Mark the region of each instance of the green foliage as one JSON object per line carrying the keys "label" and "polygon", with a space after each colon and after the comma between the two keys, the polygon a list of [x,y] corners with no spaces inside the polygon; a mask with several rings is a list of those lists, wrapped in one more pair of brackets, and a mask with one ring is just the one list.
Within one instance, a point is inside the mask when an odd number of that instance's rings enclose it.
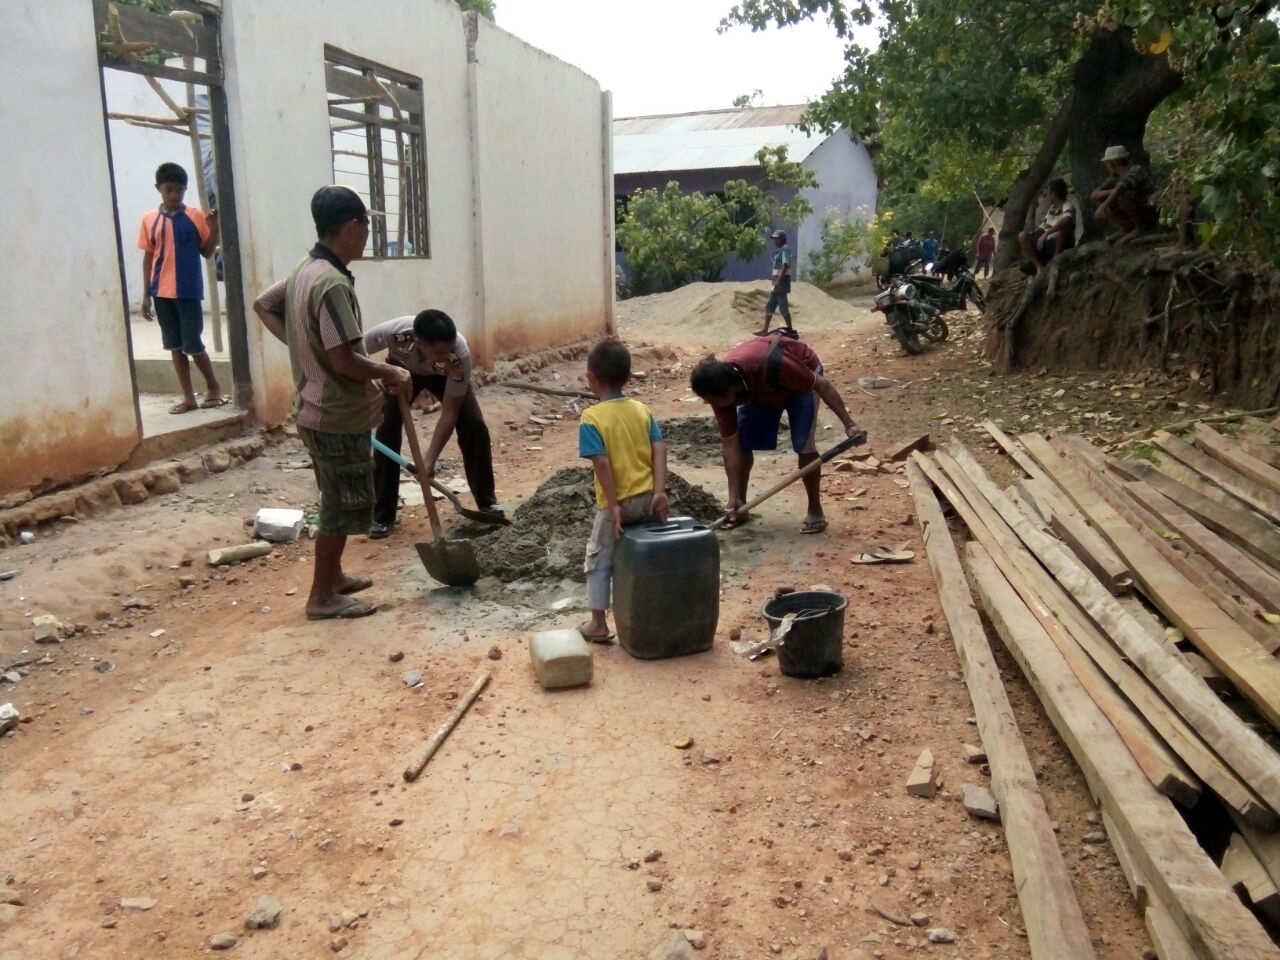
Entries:
{"label": "green foliage", "polygon": [[465,12],[473,11],[484,17],[492,22],[496,22],[495,16],[496,8],[496,4],[495,0],[456,0],[459,7]]}
{"label": "green foliage", "polygon": [[[777,223],[796,224],[812,212],[812,206],[798,191],[819,185],[813,172],[786,158],[786,147],[764,148],[755,155],[761,167],[761,177],[753,184],[741,179],[725,182],[722,194],[683,193],[677,181],[669,181],[663,189],[636,190],[621,213],[616,228],[617,241],[627,255],[633,290],[671,290],[694,280],[718,280],[730,254],[749,261],[765,250],[766,230]],[[783,204],[770,188],[791,188],[797,192],[793,199]]]}
{"label": "green foliage", "polygon": [[757,106],[762,102],[763,96],[763,92],[760,88],[756,88],[752,93],[739,95],[732,100],[732,107],[739,109],[745,109]]}
{"label": "green foliage", "polygon": [[[827,131],[843,125],[863,135],[887,187],[901,196],[916,194],[954,200],[976,188],[984,197],[1002,197],[1045,139],[1048,126],[1069,90],[1073,71],[1092,38],[1120,28],[1130,30],[1140,51],[1167,56],[1183,85],[1160,119],[1169,134],[1170,200],[1194,196],[1206,218],[1202,239],[1233,254],[1273,261],[1280,252],[1280,37],[1273,3],[1254,0],[1102,0],[1005,0],[739,0],[722,23],[722,30],[741,23],[755,30],[824,18],[848,42],[845,71],[809,109],[807,124]],[[854,26],[874,28],[879,43],[859,42]],[[1176,202],[1166,205],[1169,219],[1176,218]]]}
{"label": "green foliage", "polygon": [[866,208],[860,208],[859,215],[849,219],[841,219],[835,210],[829,210],[823,216],[821,229],[822,247],[809,252],[804,279],[819,286],[827,286],[846,273],[851,266],[864,265],[881,256],[890,242],[892,215],[866,217]]}

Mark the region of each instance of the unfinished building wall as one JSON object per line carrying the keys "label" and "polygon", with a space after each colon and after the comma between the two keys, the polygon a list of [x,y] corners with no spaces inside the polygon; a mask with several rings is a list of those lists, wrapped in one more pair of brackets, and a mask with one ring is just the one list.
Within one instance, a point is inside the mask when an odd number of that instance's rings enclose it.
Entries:
{"label": "unfinished building wall", "polygon": [[123,462],[140,440],[130,372],[92,10],[89,3],[49,3],[44,0],[12,0],[4,6],[6,27],[0,36],[0,126],[6,133],[6,148],[0,152],[0,181],[6,188],[0,196],[0,256],[5,266],[0,292],[0,452],[0,493],[51,484]]}
{"label": "unfinished building wall", "polygon": [[606,332],[613,299],[612,245],[613,199],[606,140],[611,122],[599,84],[587,74],[531,46],[480,17],[475,45],[475,103],[479,152],[478,181],[481,201],[485,324],[492,355],[502,355]]}
{"label": "unfinished building wall", "polygon": [[[232,144],[247,302],[276,279],[285,277],[315,242],[309,204],[316,188],[334,181],[323,45],[327,44],[423,79],[428,192],[430,257],[358,261],[352,267],[366,326],[431,307],[446,310],[466,333],[477,325],[472,305],[472,210],[465,46],[461,14],[455,3],[438,0],[386,0],[368,8],[342,0],[276,0],[270,4],[225,0],[223,33]],[[266,422],[277,422],[290,412],[295,395],[286,350],[251,317],[249,330],[255,413]]]}

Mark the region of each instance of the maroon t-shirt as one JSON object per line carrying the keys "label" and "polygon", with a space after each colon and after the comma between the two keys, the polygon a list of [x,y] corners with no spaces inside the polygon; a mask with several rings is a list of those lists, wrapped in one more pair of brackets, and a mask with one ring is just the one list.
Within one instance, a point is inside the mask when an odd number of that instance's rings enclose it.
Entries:
{"label": "maroon t-shirt", "polygon": [[994,252],[996,244],[996,236],[989,234],[983,234],[979,239],[977,245],[977,253],[979,258],[990,258]]}
{"label": "maroon t-shirt", "polygon": [[[808,393],[814,389],[821,366],[820,358],[808,344],[802,341],[769,336],[753,338],[735,345],[722,356],[721,360],[734,366],[739,370],[747,390],[746,402],[762,406],[782,406],[799,394]],[[714,410],[721,438],[733,437],[737,432],[736,408],[727,407]],[[767,371],[767,358],[775,342],[781,342],[784,353],[777,374],[775,387],[769,381]]]}

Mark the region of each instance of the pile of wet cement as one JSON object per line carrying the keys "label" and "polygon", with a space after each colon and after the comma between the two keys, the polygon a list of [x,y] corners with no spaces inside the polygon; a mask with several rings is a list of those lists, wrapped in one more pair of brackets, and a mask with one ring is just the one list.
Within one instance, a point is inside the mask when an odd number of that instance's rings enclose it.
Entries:
{"label": "pile of wet cement", "polygon": [[721,441],[715,419],[709,416],[691,416],[660,421],[663,437],[668,447],[669,461],[673,464],[686,463],[697,466],[704,466],[721,462]]}
{"label": "pile of wet cement", "polygon": [[[539,487],[535,493],[512,514],[512,524],[472,540],[482,572],[506,582],[525,579],[556,581],[566,579],[584,581],[583,561],[585,548],[596,513],[591,468],[567,468],[559,471]],[[675,473],[669,473],[667,487],[672,516],[688,516],[707,523],[721,515],[722,507],[715,497],[702,488],[689,483]]]}

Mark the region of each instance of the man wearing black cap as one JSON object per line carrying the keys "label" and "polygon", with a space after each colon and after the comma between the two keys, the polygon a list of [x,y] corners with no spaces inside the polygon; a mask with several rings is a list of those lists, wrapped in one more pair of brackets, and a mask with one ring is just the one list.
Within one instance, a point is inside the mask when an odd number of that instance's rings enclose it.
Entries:
{"label": "man wearing black cap", "polygon": [[767,335],[775,312],[780,312],[785,323],[784,335],[798,337],[792,325],[788,299],[791,288],[791,256],[785,232],[779,229],[774,231],[771,236],[775,246],[775,252],[773,256],[772,289],[765,310],[764,327],[756,333],[757,337]]}
{"label": "man wearing black cap", "polygon": [[368,532],[374,503],[373,464],[370,431],[381,419],[382,395],[373,382],[381,379],[394,395],[409,398],[413,383],[405,368],[372,361],[365,355],[360,308],[354,292],[354,278],[346,265],[362,256],[369,235],[369,213],[360,197],[347,187],[326,186],[315,192],[310,206],[319,241],[286,280],[278,281],[255,300],[254,310],[270,332],[288,346],[298,397],[296,411],[299,434],[310,452],[321,499],[312,586],[305,608],[310,619],[353,618],[375,613],[374,605],[350,596],[373,585],[371,578],[346,576],[340,564],[347,536]]}

